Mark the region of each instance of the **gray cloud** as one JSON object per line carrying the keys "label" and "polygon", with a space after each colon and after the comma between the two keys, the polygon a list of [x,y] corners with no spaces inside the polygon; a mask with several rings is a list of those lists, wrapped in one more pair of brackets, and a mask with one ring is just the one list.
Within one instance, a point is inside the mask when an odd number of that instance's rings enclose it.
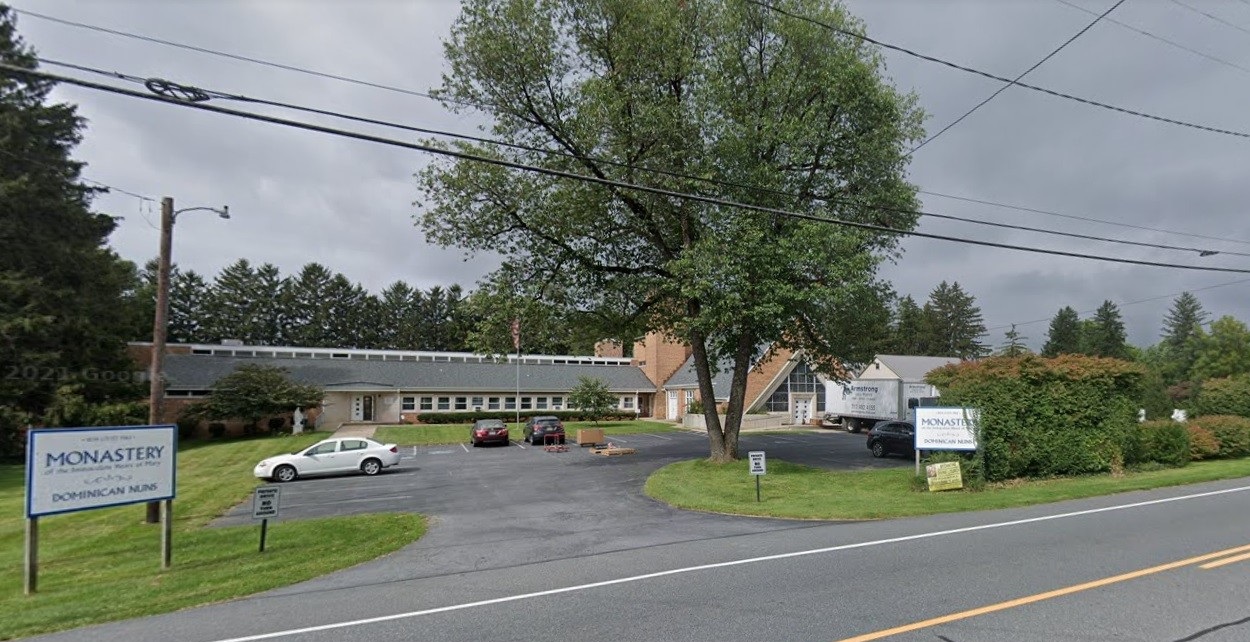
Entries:
{"label": "gray cloud", "polygon": [[[55,96],[76,103],[91,123],[77,156],[89,163],[88,177],[155,197],[174,196],[179,207],[228,204],[236,215],[228,222],[197,212],[178,220],[174,260],[209,276],[239,258],[274,263],[289,275],[311,260],[320,262],[375,291],[400,278],[421,288],[456,283],[469,287],[496,264],[494,256],[473,257],[428,245],[413,221],[418,195],[412,175],[427,161],[419,154],[63,87]],[[1148,242],[1250,252],[1250,189],[1245,160],[1250,142],[1108,112],[1013,87],[916,155],[909,171],[914,183],[927,189],[1145,226],[1216,236],[1212,241],[1012,211],[924,196],[925,208],[942,213]],[[154,3],[146,0],[16,0],[18,8],[422,91],[438,85],[444,68],[440,45],[459,6],[452,1]],[[1171,295],[1246,278],[1232,275],[1125,266],[910,238],[901,261],[885,270],[898,291],[922,299],[942,280],[958,281],[976,297],[991,328],[1048,318],[1063,305],[1090,311],[1107,298],[1121,304],[1134,343],[1153,344]],[[46,57],[425,126],[471,133],[482,124],[472,116],[456,116],[430,100],[125,39],[21,17],[20,32]],[[1239,130],[1250,130],[1248,74],[1178,50],[1114,25],[1102,22],[1027,78],[1035,84],[1161,115]],[[1026,68],[1090,21],[1092,16],[1055,2],[854,1],[847,4],[875,37],[1009,77]],[[900,88],[917,92],[934,132],[998,88],[995,82],[886,51],[889,75]],[[1112,17],[1250,68],[1246,36],[1169,3],[1125,3]],[[924,219],[920,229],[1002,242],[1178,263],[1250,267],[1247,257],[1208,257],[1086,242]],[[157,253],[156,209],[119,193],[99,198],[99,210],[126,217],[111,242],[121,255],[141,263]],[[1210,312],[1250,319],[1250,282],[1197,292]],[[1202,7],[1238,24],[1250,25],[1250,6],[1204,2]],[[1037,347],[1045,340],[1045,322],[1019,328]],[[1078,0],[1099,13],[1110,3]],[[386,134],[412,141],[413,135],[391,131]],[[1001,343],[1001,327],[987,339]]]}

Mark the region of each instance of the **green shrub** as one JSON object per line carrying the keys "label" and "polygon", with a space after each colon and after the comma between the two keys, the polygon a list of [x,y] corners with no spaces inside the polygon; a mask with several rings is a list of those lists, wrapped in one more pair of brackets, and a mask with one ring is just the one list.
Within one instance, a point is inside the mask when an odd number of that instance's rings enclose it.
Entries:
{"label": "green shrub", "polygon": [[1202,416],[1189,422],[1211,432],[1220,446],[1218,452],[1220,458],[1238,458],[1250,455],[1250,420],[1242,417],[1223,415]]}
{"label": "green shrub", "polygon": [[980,408],[980,444],[987,482],[1026,477],[1048,477],[1099,473],[1118,470],[1134,457],[1138,444],[1136,420],[1144,366],[1116,359],[1071,355],[1049,358],[1028,355],[1019,357],[996,357],[946,366],[929,373],[927,380],[941,390],[943,404]]}
{"label": "green shrub", "polygon": [[703,405],[700,399],[695,399],[688,405],[687,412],[689,414],[702,415],[704,411]]}
{"label": "green shrub", "polygon": [[211,437],[216,438],[223,438],[226,432],[226,427],[225,423],[215,422],[209,424],[208,431]]}
{"label": "green shrub", "polygon": [[1220,451],[1220,446],[1219,442],[1211,431],[1191,422],[1186,424],[1186,429],[1189,434],[1190,448],[1190,458],[1195,461],[1214,458],[1218,456]]}
{"label": "green shrub", "polygon": [[194,438],[199,425],[199,421],[194,419],[183,416],[177,421],[179,440],[188,440]]}
{"label": "green shrub", "polygon": [[1239,375],[1231,377],[1212,379],[1202,382],[1190,406],[1193,416],[1215,415],[1232,415],[1242,417],[1250,417],[1250,376]]}
{"label": "green shrub", "polygon": [[275,433],[282,432],[286,425],[286,420],[282,417],[273,417],[268,420],[268,428],[270,433]]}
{"label": "green shrub", "polygon": [[1129,459],[1126,455],[1126,461],[1133,463],[1152,462],[1169,466],[1185,466],[1190,460],[1190,447],[1189,434],[1184,424],[1169,420],[1158,420],[1140,423],[1137,433],[1135,458]]}

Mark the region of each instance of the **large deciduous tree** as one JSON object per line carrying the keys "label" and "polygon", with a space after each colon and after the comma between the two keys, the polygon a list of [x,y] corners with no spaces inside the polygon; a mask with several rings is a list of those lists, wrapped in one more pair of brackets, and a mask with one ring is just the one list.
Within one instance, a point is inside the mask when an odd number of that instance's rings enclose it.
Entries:
{"label": "large deciduous tree", "polygon": [[1231,316],[1225,316],[1211,323],[1210,334],[1200,330],[1194,340],[1198,346],[1196,357],[1192,370],[1192,376],[1195,381],[1250,373],[1250,331],[1244,323]]}
{"label": "large deciduous tree", "polygon": [[[44,416],[62,390],[68,390],[85,404],[107,404],[135,399],[138,390],[117,380],[131,381],[133,366],[125,352],[126,341],[133,338],[141,315],[135,265],[120,259],[105,243],[117,224],[113,218],[90,210],[96,190],[80,182],[81,164],[69,156],[81,139],[85,124],[73,105],[48,102],[53,83],[4,72],[0,74],[0,362],[6,370],[0,378],[0,457],[16,454],[23,447],[16,435],[28,424],[55,424],[57,418]],[[13,10],[0,3],[0,62],[29,69],[37,67],[34,52],[18,37]]]}
{"label": "large deciduous tree", "polygon": [[[438,94],[452,110],[476,109],[490,121],[490,136],[521,147],[457,144],[465,152],[590,177],[779,208],[814,217],[843,219],[909,230],[915,225],[915,188],[904,179],[908,147],[923,134],[916,101],[883,81],[883,57],[863,41],[739,0],[466,0],[445,44],[448,70]],[[712,375],[721,366],[733,372],[724,424],[711,403],[705,407],[711,460],[736,459],[748,370],[777,349],[803,349],[810,361],[832,372],[835,360],[864,361],[871,355],[888,320],[890,288],[876,276],[879,264],[897,254],[898,235],[714,204],[611,185],[520,171],[465,159],[436,161],[419,174],[426,201],[421,221],[428,237],[445,245],[503,254],[504,267],[523,287],[518,296],[536,298],[553,285],[601,337],[628,340],[654,330],[690,345],[702,398],[713,400]],[[784,8],[851,31],[864,30],[842,7],[826,0],[785,0]]]}

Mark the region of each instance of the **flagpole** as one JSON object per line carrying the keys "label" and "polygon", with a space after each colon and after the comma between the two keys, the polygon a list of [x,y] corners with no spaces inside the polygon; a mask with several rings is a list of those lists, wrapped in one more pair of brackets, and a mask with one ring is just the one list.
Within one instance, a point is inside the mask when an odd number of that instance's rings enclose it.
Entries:
{"label": "flagpole", "polygon": [[519,427],[520,421],[519,417],[520,403],[520,364],[521,360],[520,343],[520,333],[519,318],[514,318],[512,325],[512,331],[514,342],[514,346],[517,352],[516,361],[516,396],[514,404],[516,415],[515,420]]}

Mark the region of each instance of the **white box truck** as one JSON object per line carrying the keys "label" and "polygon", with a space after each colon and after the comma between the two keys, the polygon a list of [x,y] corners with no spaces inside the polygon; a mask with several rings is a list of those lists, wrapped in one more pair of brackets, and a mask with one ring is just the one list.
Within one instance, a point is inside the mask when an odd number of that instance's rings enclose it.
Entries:
{"label": "white box truck", "polygon": [[915,407],[929,404],[939,396],[937,389],[930,384],[904,382],[897,379],[854,379],[847,382],[826,382],[826,407],[822,424],[828,427],[840,427],[854,434],[870,428],[879,421],[915,421]]}

